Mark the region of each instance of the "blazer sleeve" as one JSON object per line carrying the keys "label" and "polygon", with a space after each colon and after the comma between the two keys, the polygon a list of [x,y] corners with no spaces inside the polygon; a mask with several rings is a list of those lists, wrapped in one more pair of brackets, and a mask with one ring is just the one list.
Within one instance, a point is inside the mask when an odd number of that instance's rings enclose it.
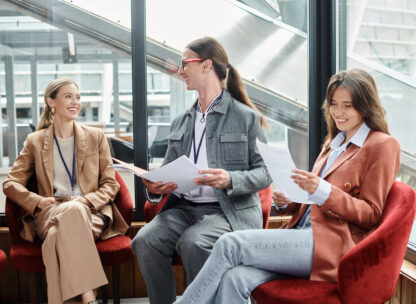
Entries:
{"label": "blazer sleeve", "polygon": [[232,184],[232,189],[228,190],[227,193],[230,197],[248,194],[259,191],[269,186],[273,182],[257,147],[256,140],[258,138],[265,143],[266,139],[261,126],[259,115],[255,115],[255,118],[249,130],[248,135],[249,163],[250,167],[249,170],[237,170],[229,171]]}
{"label": "blazer sleeve", "polygon": [[98,143],[99,157],[99,186],[96,191],[85,194],[84,196],[93,206],[96,210],[100,210],[102,208],[106,205],[114,200],[119,190],[119,185],[115,178],[115,172],[114,168],[110,168],[113,164],[111,157],[110,150],[107,140],[103,132],[100,130],[99,135]]}
{"label": "blazer sleeve", "polygon": [[34,173],[35,167],[35,159],[34,152],[35,147],[32,143],[32,137],[29,135],[25,141],[22,150],[13,165],[6,179],[3,183],[3,191],[6,196],[12,200],[29,213],[34,216],[34,212],[39,202],[43,197],[36,193],[29,191],[26,187],[29,180]]}
{"label": "blazer sleeve", "polygon": [[363,229],[370,230],[377,224],[383,211],[387,198],[389,192],[400,167],[400,144],[391,136],[370,148],[373,150],[369,153],[367,170],[364,177],[357,197],[354,197],[340,188],[332,184],[330,196],[324,204],[319,208],[328,214],[337,216],[341,219],[351,223],[357,225]]}

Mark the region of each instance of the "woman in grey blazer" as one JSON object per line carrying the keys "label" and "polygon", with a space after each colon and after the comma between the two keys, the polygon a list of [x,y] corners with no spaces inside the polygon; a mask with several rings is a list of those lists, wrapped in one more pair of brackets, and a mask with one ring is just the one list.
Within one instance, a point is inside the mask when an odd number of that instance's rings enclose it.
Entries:
{"label": "woman in grey blazer", "polygon": [[[224,233],[237,230],[261,228],[263,223],[260,200],[257,192],[269,186],[271,180],[256,146],[256,139],[265,140],[262,128],[267,126],[267,122],[247,96],[244,85],[236,69],[229,64],[227,55],[221,44],[211,37],[204,37],[188,44],[183,53],[180,67],[178,73],[184,80],[188,90],[197,90],[198,98],[192,107],[172,122],[168,148],[163,164],[168,163],[183,155],[187,155],[199,168],[208,168],[200,171],[203,177],[195,179],[195,183],[201,187],[182,196],[171,195],[162,210],[154,219],[138,232],[132,242],[132,247],[137,256],[140,269],[145,280],[150,302],[159,304],[172,303],[176,297],[174,276],[171,264],[175,251],[180,254],[185,270],[187,283],[190,284],[201,268],[208,257],[216,240]],[[163,195],[173,192],[177,186],[172,183],[161,184],[143,180],[147,189],[149,201],[159,203]]]}

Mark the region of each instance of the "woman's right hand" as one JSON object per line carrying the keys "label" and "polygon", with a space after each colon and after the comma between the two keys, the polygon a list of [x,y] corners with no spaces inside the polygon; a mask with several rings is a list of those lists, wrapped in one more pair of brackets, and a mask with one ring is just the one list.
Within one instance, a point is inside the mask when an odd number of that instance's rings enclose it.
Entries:
{"label": "woman's right hand", "polygon": [[142,178],[142,180],[148,191],[150,193],[163,195],[164,194],[170,193],[177,189],[177,185],[175,183],[171,182],[170,182],[163,184],[164,183],[160,181],[158,182],[152,182],[146,179]]}
{"label": "woman's right hand", "polygon": [[46,197],[42,198],[39,202],[37,206],[39,209],[43,209],[49,205],[55,204],[55,199],[52,197]]}
{"label": "woman's right hand", "polygon": [[275,189],[272,196],[273,200],[277,206],[281,207],[292,202],[290,199],[285,196],[285,194],[276,190]]}

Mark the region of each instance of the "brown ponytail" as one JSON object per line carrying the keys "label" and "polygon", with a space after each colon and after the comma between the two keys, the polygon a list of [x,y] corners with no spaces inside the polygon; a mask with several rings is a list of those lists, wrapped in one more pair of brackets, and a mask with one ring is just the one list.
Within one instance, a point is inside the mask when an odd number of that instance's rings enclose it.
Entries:
{"label": "brown ponytail", "polygon": [[265,117],[248,97],[244,84],[237,70],[229,64],[228,57],[223,46],[215,39],[211,37],[204,37],[193,41],[185,47],[196,53],[202,58],[211,59],[214,71],[224,87],[224,81],[226,81],[226,88],[230,93],[232,97],[248,106],[260,114],[262,127],[268,130],[268,124]]}

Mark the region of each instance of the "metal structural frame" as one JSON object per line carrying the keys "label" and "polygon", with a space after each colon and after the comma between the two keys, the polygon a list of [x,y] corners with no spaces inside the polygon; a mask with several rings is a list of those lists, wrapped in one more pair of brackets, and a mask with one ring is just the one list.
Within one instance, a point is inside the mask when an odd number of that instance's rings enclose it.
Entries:
{"label": "metal structural frame", "polygon": [[326,135],[326,124],[321,109],[321,104],[325,98],[327,85],[330,78],[336,71],[336,8],[335,1],[319,0],[313,0],[308,2],[309,8],[309,70],[309,93],[309,108],[309,169],[311,170],[316,159],[320,152],[322,144]]}

